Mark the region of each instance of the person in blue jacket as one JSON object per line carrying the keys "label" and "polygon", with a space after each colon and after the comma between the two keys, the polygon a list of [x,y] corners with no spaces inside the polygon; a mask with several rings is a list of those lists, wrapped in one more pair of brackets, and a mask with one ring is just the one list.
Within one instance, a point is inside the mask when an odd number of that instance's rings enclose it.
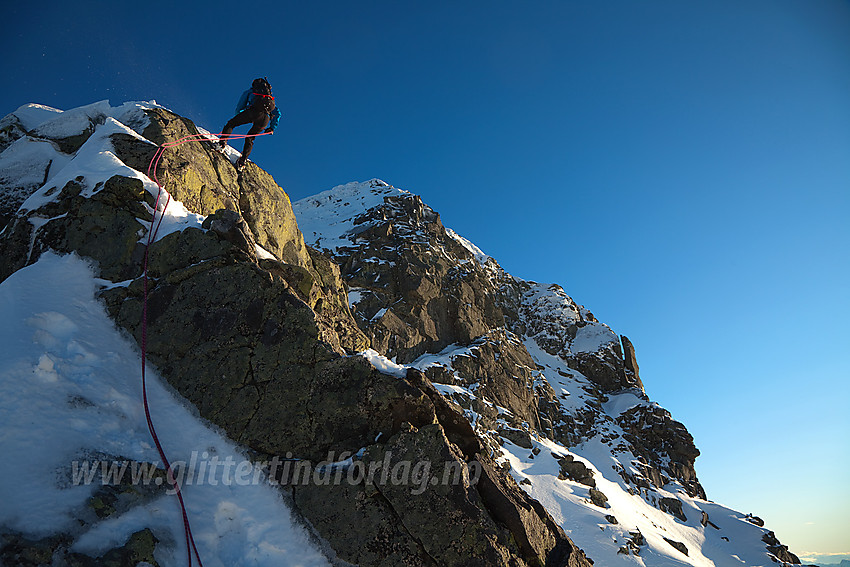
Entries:
{"label": "person in blue jacket", "polygon": [[266,78],[257,78],[252,83],[252,88],[242,93],[236,108],[236,115],[226,123],[219,138],[219,143],[222,149],[226,146],[226,139],[232,132],[234,127],[250,123],[252,126],[248,133],[249,137],[245,138],[242,154],[236,163],[237,169],[241,169],[245,164],[254,144],[254,135],[258,134],[265,129],[266,133],[272,134],[277,126],[281,115],[279,109],[276,107],[271,87]]}

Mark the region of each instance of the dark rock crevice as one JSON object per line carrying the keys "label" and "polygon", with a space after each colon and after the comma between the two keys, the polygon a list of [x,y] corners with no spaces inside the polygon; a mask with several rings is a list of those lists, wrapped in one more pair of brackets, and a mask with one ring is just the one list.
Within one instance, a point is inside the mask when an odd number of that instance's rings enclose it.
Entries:
{"label": "dark rock crevice", "polygon": [[440,565],[436,558],[430,555],[426,547],[407,526],[405,526],[404,520],[398,512],[394,509],[393,505],[390,501],[381,491],[380,485],[374,485],[376,497],[380,498],[394,521],[400,526],[403,531],[417,546],[420,552],[424,564],[428,566],[435,566]]}

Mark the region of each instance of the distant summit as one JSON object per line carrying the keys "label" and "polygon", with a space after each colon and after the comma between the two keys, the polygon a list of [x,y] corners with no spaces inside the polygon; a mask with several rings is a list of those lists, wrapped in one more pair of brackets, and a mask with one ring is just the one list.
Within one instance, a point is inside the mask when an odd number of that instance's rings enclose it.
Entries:
{"label": "distant summit", "polygon": [[356,322],[369,337],[372,347],[395,362],[422,373],[442,394],[461,407],[479,437],[525,491],[540,501],[590,558],[608,565],[632,556],[652,565],[675,559],[692,565],[732,564],[724,549],[739,545],[735,554],[754,566],[778,561],[800,563],[773,535],[748,517],[708,501],[693,466],[699,452],[686,428],[646,395],[633,345],[568,296],[560,286],[521,280],[505,272],[492,257],[441,223],[440,217],[416,195],[375,180],[343,185],[292,204],[307,244],[318,248],[340,265]]}

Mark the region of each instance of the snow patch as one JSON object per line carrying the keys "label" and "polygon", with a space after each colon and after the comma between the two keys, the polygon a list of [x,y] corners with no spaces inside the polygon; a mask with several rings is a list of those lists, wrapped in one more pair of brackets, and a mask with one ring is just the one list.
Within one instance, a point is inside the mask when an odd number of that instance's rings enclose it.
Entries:
{"label": "snow patch", "polygon": [[424,372],[428,368],[434,366],[443,366],[451,369],[452,361],[455,357],[462,356],[470,356],[474,347],[453,344],[444,348],[443,350],[436,354],[428,353],[422,355],[412,362],[410,366]]}
{"label": "snow patch", "polygon": [[125,165],[113,152],[109,137],[117,133],[124,133],[143,139],[134,131],[112,118],[107,118],[103,124],[97,127],[95,131],[77,152],[67,165],[50,177],[43,187],[28,198],[20,208],[24,211],[32,211],[51,201],[58,193],[52,188],[61,188],[70,181],[83,176],[87,185],[81,196],[89,197],[95,193],[95,187],[116,175],[141,179],[149,191],[155,194],[156,185],[141,173]]}
{"label": "snow patch", "polygon": [[93,124],[103,122],[110,113],[111,108],[107,100],[66,111],[49,120],[45,121],[32,131],[34,135],[56,139],[66,138],[80,134],[91,128]]}
{"label": "snow patch", "polygon": [[351,288],[347,294],[349,307],[353,307],[362,300],[364,296],[369,291],[362,288]]}
{"label": "snow patch", "polygon": [[[180,232],[188,228],[195,228],[203,230],[202,225],[205,217],[191,212],[184,206],[182,202],[171,199],[167,191],[163,189],[159,204],[157,208],[157,212],[155,223],[159,225],[159,229],[156,235],[155,243],[161,240],[166,236],[175,232]],[[140,237],[140,242],[147,244],[147,233]],[[139,220],[143,224],[150,229],[151,222]],[[146,206],[149,211],[153,212],[152,207]],[[264,250],[265,253],[270,255],[274,260],[274,256]],[[262,250],[258,245],[257,249]]]}
{"label": "snow patch", "polygon": [[29,131],[34,129],[44,123],[53,119],[64,111],[58,109],[43,105],[31,103],[23,105],[12,113],[18,119],[25,130]]}
{"label": "snow patch", "polygon": [[371,319],[369,323],[373,323],[379,320],[385,315],[388,310],[388,308],[380,308]]}
{"label": "snow patch", "polygon": [[351,246],[353,238],[357,231],[355,221],[357,217],[375,207],[383,204],[386,197],[406,195],[411,193],[393,187],[377,178],[367,182],[354,182],[338,186],[313,196],[292,203],[299,227],[309,245],[322,249],[334,251],[342,247]]}
{"label": "snow patch", "polygon": [[407,373],[408,366],[400,365],[380,354],[376,351],[372,349],[368,349],[358,354],[368,360],[372,366],[382,373],[400,378],[405,378]]}
{"label": "snow patch", "polygon": [[257,255],[259,259],[264,259],[277,260],[276,256],[257,244],[255,244],[255,250]]}
{"label": "snow patch", "polygon": [[25,136],[12,143],[0,156],[0,176],[3,180],[3,185],[30,186],[39,187],[43,184],[49,163],[50,171],[58,171],[70,162],[71,157],[58,151],[53,143]]}
{"label": "snow patch", "polygon": [[487,264],[488,260],[492,260],[492,258],[486,254],[479,248],[469,240],[461,236],[451,229],[446,228],[446,231],[449,236],[454,239],[470,252],[483,267]]}
{"label": "snow patch", "polygon": [[619,394],[609,395],[608,401],[603,404],[603,408],[606,413],[612,417],[617,418],[623,413],[639,405],[651,405],[644,397],[632,392],[625,392]]}

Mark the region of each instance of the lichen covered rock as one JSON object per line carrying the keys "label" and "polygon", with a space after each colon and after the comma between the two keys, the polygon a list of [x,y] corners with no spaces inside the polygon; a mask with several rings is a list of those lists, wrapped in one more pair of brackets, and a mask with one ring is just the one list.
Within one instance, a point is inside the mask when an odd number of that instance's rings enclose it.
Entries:
{"label": "lichen covered rock", "polygon": [[[269,174],[250,162],[240,175],[226,157],[212,148],[211,143],[194,141],[166,149],[163,153],[155,174],[176,200],[181,201],[190,211],[206,216],[220,209],[229,209],[240,213],[251,229],[258,244],[288,264],[309,267],[310,257],[294,216],[288,195],[277,185]],[[159,107],[145,111],[150,123],[141,133],[153,145],[126,134],[115,134],[111,140],[116,154],[123,162],[137,170],[146,172],[157,149],[157,145],[200,134],[197,127],[189,120]]]}

